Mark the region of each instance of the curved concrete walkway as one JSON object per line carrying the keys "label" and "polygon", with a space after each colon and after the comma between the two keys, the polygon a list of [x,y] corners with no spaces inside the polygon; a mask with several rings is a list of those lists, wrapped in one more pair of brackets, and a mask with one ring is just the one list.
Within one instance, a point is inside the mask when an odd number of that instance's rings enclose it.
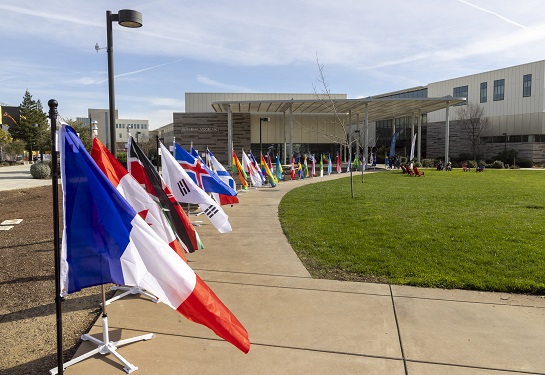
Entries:
{"label": "curved concrete walkway", "polygon": [[[119,353],[139,368],[137,374],[400,374],[449,374],[456,375],[545,374],[545,299],[521,295],[418,288],[351,282],[312,279],[284,237],[277,216],[277,207],[283,195],[291,189],[302,185],[347,176],[335,174],[321,178],[282,182],[275,188],[253,189],[240,195],[240,204],[226,208],[233,228],[233,233],[220,234],[206,222],[198,230],[206,249],[187,256],[191,266],[233,312],[248,330],[252,344],[249,354],[245,355],[204,327],[190,322],[163,304],[156,304],[139,296],[124,297],[108,306],[108,311],[111,341],[151,332],[157,335],[152,340],[133,343],[119,348]],[[97,355],[64,370],[68,374],[123,374],[122,365],[110,355]],[[101,339],[101,322],[99,318],[90,333]],[[76,356],[95,348],[84,341]]]}

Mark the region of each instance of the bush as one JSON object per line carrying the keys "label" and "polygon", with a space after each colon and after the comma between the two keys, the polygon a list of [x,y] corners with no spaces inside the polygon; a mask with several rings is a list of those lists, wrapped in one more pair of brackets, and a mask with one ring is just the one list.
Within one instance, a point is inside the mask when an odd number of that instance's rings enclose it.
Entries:
{"label": "bush", "polygon": [[531,160],[525,159],[518,159],[520,160],[516,160],[516,165],[521,168],[532,168],[533,166],[533,164]]}
{"label": "bush", "polygon": [[50,178],[51,176],[51,168],[45,163],[35,163],[31,165],[30,170],[31,174],[34,179],[43,179]]}
{"label": "bush", "polygon": [[498,169],[502,169],[504,168],[504,164],[503,162],[499,160],[495,160],[495,161],[487,166],[490,168]]}
{"label": "bush", "polygon": [[437,166],[435,160],[431,159],[422,159],[421,161],[422,167],[428,168]]}
{"label": "bush", "polygon": [[119,153],[118,152],[116,156],[118,161],[126,168],[127,168],[127,153],[123,152]]}

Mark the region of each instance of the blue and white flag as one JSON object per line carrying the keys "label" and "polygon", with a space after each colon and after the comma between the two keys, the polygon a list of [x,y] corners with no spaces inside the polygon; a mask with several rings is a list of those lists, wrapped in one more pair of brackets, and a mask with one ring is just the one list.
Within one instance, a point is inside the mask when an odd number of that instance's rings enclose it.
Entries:
{"label": "blue and white flag", "polygon": [[395,132],[392,137],[390,147],[390,153],[389,151],[390,160],[395,154],[395,149],[397,137],[399,133],[397,132]]}
{"label": "blue and white flag", "polygon": [[330,154],[328,154],[328,168],[327,172],[329,176],[332,172],[332,162]]}
{"label": "blue and white flag", "polygon": [[[208,148],[206,154],[211,167],[213,172],[227,185],[232,189],[236,191],[236,184],[234,180],[230,174],[223,166],[215,157]],[[234,196],[216,193],[212,193],[215,200],[222,205],[232,204],[239,203],[238,197]]]}

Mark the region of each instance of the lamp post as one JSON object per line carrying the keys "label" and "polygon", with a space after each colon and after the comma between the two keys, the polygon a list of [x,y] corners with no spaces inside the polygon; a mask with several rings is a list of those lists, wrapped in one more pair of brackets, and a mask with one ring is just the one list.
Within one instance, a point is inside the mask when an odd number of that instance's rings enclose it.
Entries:
{"label": "lamp post", "polygon": [[136,142],[138,146],[139,143],[139,135],[142,133],[138,131],[136,133]]}
{"label": "lamp post", "polygon": [[91,138],[92,140],[96,137],[98,136],[98,125],[97,127],[98,121],[94,120],[91,123]]}
{"label": "lamp post", "polygon": [[270,120],[270,118],[266,117],[264,118],[260,117],[260,133],[259,131],[260,137],[260,153],[262,156],[262,122],[269,122]]}
{"label": "lamp post", "polygon": [[112,28],[112,24],[115,20],[122,26],[130,28],[138,28],[142,26],[142,15],[140,12],[132,10],[125,9],[118,11],[118,14],[114,14],[110,11],[106,11],[107,37],[108,72],[109,94],[109,110],[110,150],[113,155],[116,156],[116,142],[115,119],[115,108],[114,85],[113,51]]}

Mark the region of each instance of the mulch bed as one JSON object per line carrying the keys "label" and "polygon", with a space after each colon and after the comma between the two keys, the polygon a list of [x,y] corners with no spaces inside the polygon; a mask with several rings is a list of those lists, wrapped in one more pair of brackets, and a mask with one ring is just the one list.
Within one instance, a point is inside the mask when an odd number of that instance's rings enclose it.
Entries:
{"label": "mulch bed", "polygon": [[[56,357],[56,333],[53,222],[52,191],[51,186],[18,190],[0,191],[0,221],[18,219],[24,220],[9,230],[0,230],[0,374],[49,374],[49,370],[57,366]],[[80,342],[80,336],[89,331],[95,321],[100,315],[101,287],[91,287],[68,296],[62,304],[63,318],[63,357],[65,362],[73,356]],[[108,292],[107,299],[111,296],[113,292]]]}

